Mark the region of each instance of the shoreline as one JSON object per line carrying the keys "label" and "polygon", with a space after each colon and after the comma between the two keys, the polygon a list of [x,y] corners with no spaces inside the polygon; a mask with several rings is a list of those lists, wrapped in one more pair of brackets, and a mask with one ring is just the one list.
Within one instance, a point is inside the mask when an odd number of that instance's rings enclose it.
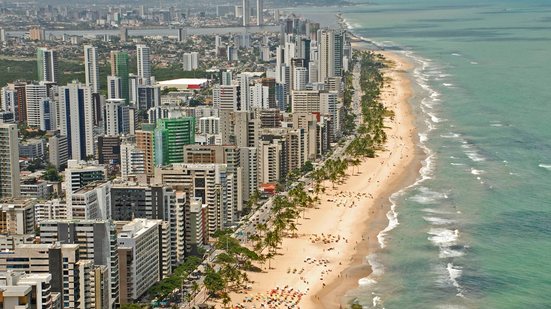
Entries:
{"label": "shoreline", "polygon": [[[391,82],[385,84],[381,96],[381,101],[396,114],[393,120],[385,120],[388,138],[385,151],[379,151],[375,158],[363,160],[359,168],[350,168],[346,180],[334,188],[330,182],[325,182],[326,192],[320,195],[320,203],[315,207],[306,210],[305,217],[298,220],[298,237],[293,238],[285,237],[275,258],[261,266],[263,272],[247,272],[248,277],[253,283],[250,290],[243,294],[232,293],[231,298],[234,305],[241,304],[248,308],[261,308],[260,304],[265,303],[270,292],[286,287],[302,293],[299,308],[346,308],[348,305],[345,293],[358,287],[358,280],[367,277],[371,272],[371,267],[366,260],[367,256],[380,248],[377,235],[388,226],[387,214],[390,209],[390,196],[412,184],[417,180],[421,166],[421,150],[418,146],[418,137],[415,125],[415,120],[410,101],[413,92],[412,81],[407,72],[413,68],[412,64],[396,54],[377,51],[395,64],[384,72],[385,78],[390,78]],[[287,308],[283,305],[270,308]],[[362,49],[355,44],[354,49]]]}
{"label": "shoreline", "polygon": [[[412,154],[404,163],[402,172],[389,181],[385,190],[380,193],[373,202],[374,205],[380,205],[380,208],[376,209],[359,225],[363,227],[362,234],[367,234],[368,238],[363,240],[358,244],[359,248],[352,256],[351,260],[341,272],[339,276],[329,283],[326,287],[316,291],[315,296],[319,297],[318,308],[347,308],[350,302],[354,300],[348,293],[359,288],[359,279],[370,277],[373,273],[373,269],[367,260],[368,255],[373,254],[382,249],[378,239],[379,234],[390,224],[387,216],[393,203],[391,199],[392,195],[405,189],[417,181],[422,164],[423,151],[417,145],[419,141],[414,121],[413,109],[410,101],[413,95],[412,78],[407,75],[413,68],[413,64],[402,56],[392,52],[384,51],[376,51],[376,53],[384,55],[386,59],[394,62],[394,66],[385,71],[385,77],[392,77],[392,84],[398,84],[397,88],[406,93],[402,99],[396,102],[402,106],[393,111],[399,110],[410,121],[408,125],[413,127],[415,132],[410,138],[414,146]],[[355,44],[354,49],[365,49]],[[396,90],[394,85],[391,90]]]}
{"label": "shoreline", "polygon": [[[413,64],[402,56],[392,52],[384,51],[377,51],[376,53],[384,55],[386,59],[394,62],[394,66],[385,71],[385,77],[391,77],[393,84],[398,84],[398,90],[407,92],[403,98],[396,103],[401,104],[400,110],[410,122],[408,125],[414,128],[415,133],[410,137],[414,146],[412,154],[403,164],[404,170],[387,184],[387,188],[379,194],[373,202],[374,205],[381,205],[373,210],[370,215],[361,222],[362,234],[367,234],[368,238],[362,240],[358,245],[360,249],[355,251],[345,269],[341,271],[340,276],[333,280],[325,287],[317,291],[315,295],[320,300],[317,304],[318,308],[347,308],[349,304],[354,298],[347,295],[350,291],[356,290],[359,286],[358,280],[372,276],[373,270],[367,259],[368,255],[373,254],[382,249],[377,236],[388,226],[389,222],[387,215],[391,210],[392,203],[391,196],[396,193],[400,192],[417,181],[422,164],[423,151],[417,146],[419,142],[415,125],[413,110],[410,101],[413,95],[412,79],[408,74],[413,68]],[[364,49],[357,43],[354,49]],[[397,91],[393,85],[390,90]]]}

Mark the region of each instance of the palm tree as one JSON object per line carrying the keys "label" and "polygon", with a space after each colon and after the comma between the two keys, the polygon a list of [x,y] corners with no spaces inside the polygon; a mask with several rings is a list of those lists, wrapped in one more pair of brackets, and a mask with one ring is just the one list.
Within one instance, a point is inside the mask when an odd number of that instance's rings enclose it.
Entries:
{"label": "palm tree", "polygon": [[191,288],[193,295],[193,304],[191,305],[195,305],[195,299],[200,288],[197,282],[195,281],[194,280],[191,286]]}
{"label": "palm tree", "polygon": [[227,292],[223,292],[221,296],[223,305],[224,305],[224,308],[229,308],[228,305],[230,302],[231,304],[231,299],[228,293]]}
{"label": "palm tree", "polygon": [[257,231],[260,232],[260,233],[259,237],[261,238],[262,237],[262,233],[267,231],[268,229],[266,224],[262,223],[261,223],[257,225],[256,228]]}
{"label": "palm tree", "polygon": [[295,223],[294,222],[290,222],[289,225],[289,229],[292,234],[290,235],[296,236],[296,231],[297,233],[298,229]]}

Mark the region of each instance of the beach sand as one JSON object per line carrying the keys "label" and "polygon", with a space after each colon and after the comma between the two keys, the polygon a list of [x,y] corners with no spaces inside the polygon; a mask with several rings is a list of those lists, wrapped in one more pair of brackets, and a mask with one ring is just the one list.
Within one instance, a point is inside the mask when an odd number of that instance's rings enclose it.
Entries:
{"label": "beach sand", "polygon": [[[263,266],[264,272],[248,272],[249,279],[253,281],[252,288],[245,294],[231,294],[232,305],[243,304],[247,308],[261,308],[261,299],[274,289],[287,287],[287,291],[291,288],[304,294],[299,303],[299,308],[346,308],[345,292],[358,287],[358,280],[369,275],[372,271],[365,258],[368,254],[379,248],[377,234],[387,226],[388,222],[386,215],[390,206],[389,198],[391,194],[414,182],[418,175],[421,164],[413,113],[409,103],[412,92],[411,82],[406,72],[413,67],[406,61],[394,53],[381,52],[395,64],[385,72],[385,77],[392,79],[385,86],[382,96],[382,102],[395,113],[394,120],[387,119],[387,150],[378,152],[376,158],[364,160],[359,167],[349,168],[347,179],[342,184],[334,186],[329,182],[325,182],[326,192],[320,195],[321,202],[316,207],[305,211],[305,217],[298,220],[298,237],[284,239],[276,257],[270,261],[271,269],[268,270],[268,262]],[[254,301],[244,302],[246,297],[254,297]],[[282,305],[265,308],[288,308]]]}

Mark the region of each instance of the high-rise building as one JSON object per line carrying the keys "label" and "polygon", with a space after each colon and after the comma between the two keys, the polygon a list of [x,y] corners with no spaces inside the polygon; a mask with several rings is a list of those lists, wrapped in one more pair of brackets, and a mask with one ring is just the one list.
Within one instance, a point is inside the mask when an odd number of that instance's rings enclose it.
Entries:
{"label": "high-rise building", "polygon": [[8,84],[8,85],[1,88],[0,91],[0,110],[13,113],[15,119],[17,116],[17,101],[16,92],[14,88],[14,84]]}
{"label": "high-rise building", "polygon": [[19,151],[18,130],[16,124],[6,124],[0,123],[0,148],[0,199],[5,198],[20,197],[20,180],[19,157]]}
{"label": "high-rise building", "polygon": [[59,88],[59,98],[58,107],[59,121],[58,125],[61,135],[67,136],[69,154],[71,159],[78,160],[84,160],[88,157],[94,155],[94,143],[93,120],[94,120],[91,88],[76,82],[67,85]]}
{"label": "high-rise building", "polygon": [[56,119],[57,121],[55,105],[50,98],[45,98],[39,102],[39,107],[40,123],[39,128],[43,131],[49,131],[53,130],[57,128],[57,124]]}
{"label": "high-rise building", "polygon": [[37,48],[37,64],[38,80],[51,83],[57,83],[59,78],[59,74],[58,59],[57,51],[46,48]]}
{"label": "high-rise building", "polygon": [[183,28],[179,28],[178,31],[178,42],[184,42],[187,37],[187,30]]}
{"label": "high-rise building", "polygon": [[15,235],[31,234],[35,225],[34,206],[34,201],[27,199],[9,199],[8,201],[0,204],[0,212],[3,214],[0,217],[0,234]]}
{"label": "high-rise building", "polygon": [[299,91],[293,91],[292,96],[292,113],[300,113],[304,112],[305,113],[320,112],[320,96],[319,91],[315,90],[303,90]]}
{"label": "high-rise building", "polygon": [[249,26],[250,20],[250,14],[251,10],[250,5],[250,0],[243,0],[242,5],[242,25],[245,27]]}
{"label": "high-rise building", "polygon": [[107,174],[105,167],[95,164],[83,162],[79,162],[75,160],[69,160],[67,168],[65,170],[65,188],[68,195],[91,183],[97,181],[104,181]]}
{"label": "high-rise building", "polygon": [[207,206],[202,203],[202,199],[194,197],[190,199],[185,208],[184,216],[185,220],[185,252],[188,254],[195,255],[199,253],[208,235],[204,222],[205,215],[208,209]]}
{"label": "high-rise building", "polygon": [[242,73],[238,75],[238,76],[240,88],[240,100],[241,106],[239,110],[246,111],[250,110],[251,104],[251,97],[250,88],[251,78],[250,74]]}
{"label": "high-rise building", "polygon": [[334,58],[335,72],[335,76],[342,76],[344,68],[344,57],[345,39],[346,35],[344,31],[336,31],[334,35]]}
{"label": "high-rise building", "polygon": [[46,220],[50,220],[67,219],[67,206],[65,202],[60,199],[51,199],[46,201],[35,204],[35,224],[39,224],[42,221]]}
{"label": "high-rise building", "polygon": [[269,95],[269,91],[268,87],[262,85],[262,83],[258,82],[251,86],[249,88],[250,107],[251,109],[260,108],[269,108],[268,99]]}
{"label": "high-rise building", "polygon": [[277,108],[276,95],[276,82],[274,78],[263,78],[261,81],[263,87],[267,88],[268,93],[267,99],[269,108]]}
{"label": "high-rise building", "polygon": [[196,52],[192,52],[190,53],[184,53],[183,58],[183,70],[186,71],[192,71],[198,69],[198,53]]}
{"label": "high-rise building", "polygon": [[220,118],[218,117],[213,116],[210,116],[206,117],[202,117],[198,119],[198,133],[203,134],[219,134],[220,132]]}
{"label": "high-rise building", "polygon": [[126,27],[122,27],[121,29],[120,27],[120,41],[123,42],[127,42],[128,40],[128,29]]}
{"label": "high-rise building", "polygon": [[106,136],[118,136],[123,133],[123,116],[122,111],[125,102],[124,99],[108,99],[106,101],[104,110],[105,112],[104,116],[105,132]]}
{"label": "high-rise building", "polygon": [[136,44],[137,62],[137,72],[138,76],[141,80],[140,84],[149,85],[151,81],[151,72],[150,53],[150,49],[148,46],[141,44],[137,45]]}
{"label": "high-rise building", "polygon": [[242,178],[243,180],[243,200],[248,201],[253,194],[258,190],[258,149],[255,147],[239,147],[241,169],[243,174]]}
{"label": "high-rise building", "polygon": [[308,81],[308,69],[304,67],[296,67],[294,68],[293,77],[293,85],[292,90],[304,90],[306,89],[306,85]]}
{"label": "high-rise building", "polygon": [[48,139],[49,163],[56,167],[57,170],[61,170],[63,166],[67,166],[67,162],[69,157],[67,137],[59,134],[59,132],[58,131]]}
{"label": "high-rise building", "polygon": [[47,93],[47,89],[46,85],[42,84],[28,84],[25,86],[26,112],[26,120],[28,125],[35,128],[40,128],[40,121],[41,117],[40,110],[40,105],[42,101],[48,97]]}
{"label": "high-rise building", "polygon": [[47,244],[79,244],[78,251],[81,260],[91,260],[95,266],[104,266],[106,269],[105,273],[106,281],[106,289],[109,291],[103,295],[108,307],[105,308],[114,308],[118,302],[119,296],[119,281],[118,268],[117,241],[115,227],[111,221],[99,220],[45,220],[40,223],[40,238],[42,243]]}
{"label": "high-rise building", "polygon": [[155,131],[155,160],[157,165],[164,165],[183,162],[183,149],[184,145],[195,144],[195,117],[181,117],[183,118],[167,119],[158,119]]}
{"label": "high-rise building", "polygon": [[161,90],[159,86],[139,85],[137,88],[137,95],[135,104],[138,110],[146,111],[153,107],[160,106],[161,104]]}
{"label": "high-rise building", "polygon": [[227,165],[227,172],[233,181],[233,186],[236,190],[235,194],[230,198],[228,196],[228,204],[233,205],[232,208],[228,207],[228,221],[235,221],[239,212],[242,210],[243,192],[243,173],[240,162],[239,147],[232,145],[188,145],[184,147],[184,163],[206,164],[211,163]]}
{"label": "high-rise building", "polygon": [[242,110],[241,103],[240,91],[240,87],[236,85],[215,85],[213,89],[213,104],[214,108],[221,110],[236,111]]}
{"label": "high-rise building", "polygon": [[308,69],[309,67],[308,83],[317,83],[318,81],[318,66],[317,62],[311,61],[309,64]]}
{"label": "high-rise building", "polygon": [[127,180],[129,176],[134,176],[141,175],[145,174],[145,154],[142,150],[137,148],[136,144],[129,141],[125,141],[120,145],[121,161],[121,177],[126,180]]}
{"label": "high-rise building", "polygon": [[338,115],[338,93],[335,91],[330,91],[328,92],[324,91],[320,93],[320,114],[330,116],[332,124],[331,128],[331,132],[333,140],[335,136],[340,136],[340,129],[339,125],[340,123]]}
{"label": "high-rise building", "polygon": [[[61,308],[79,308],[79,303],[88,306],[93,304],[91,299],[85,296],[85,292],[80,289],[90,284],[86,274],[79,271],[84,261],[80,259],[78,251],[79,247],[77,244],[18,244],[12,250],[4,252],[0,257],[0,271],[4,271],[14,269],[30,274],[37,275],[46,275],[51,276],[51,291],[55,293],[59,293],[61,299],[63,299]],[[60,308],[58,307],[36,307],[39,308]]]}
{"label": "high-rise building", "polygon": [[[168,230],[167,240],[163,240],[163,257],[161,260],[168,260],[170,261],[162,264],[162,273],[164,277],[170,274],[172,267],[176,267],[180,263],[184,256],[183,242],[183,236],[179,236],[179,231],[184,229],[184,208],[177,205],[175,192],[170,186],[156,185],[139,185],[132,182],[120,181],[116,181],[112,189],[112,216],[113,220],[131,221],[135,218],[142,218],[158,220],[163,220],[164,229]],[[183,205],[188,204],[184,197]]]}
{"label": "high-rise building", "polygon": [[140,150],[144,153],[144,170],[145,174],[149,177],[153,176],[154,172],[155,160],[154,149],[155,151],[154,133],[154,129],[152,128],[148,130],[148,128],[142,126],[142,130],[135,130],[136,144],[136,148]]}
{"label": "high-rise building", "polygon": [[8,86],[12,86],[13,85],[13,90],[15,93],[16,105],[17,107],[16,118],[18,122],[26,122],[27,120],[26,97],[26,87],[27,83],[25,82],[16,82],[13,84],[9,84]]}
{"label": "high-rise building", "polygon": [[15,116],[15,115],[13,112],[9,111],[0,111],[0,123],[16,123]]}
{"label": "high-rise building", "polygon": [[232,76],[232,72],[230,71],[222,71],[221,74],[221,85],[223,85],[228,86],[232,84],[233,77]]}
{"label": "high-rise building", "polygon": [[51,292],[51,285],[52,275],[47,273],[43,274],[26,274],[22,272],[15,272],[11,271],[0,273],[0,296],[2,307],[7,309],[16,308],[26,308],[32,302],[38,308],[43,308],[48,309],[59,308],[61,304],[60,294]]}
{"label": "high-rise building", "polygon": [[318,82],[325,82],[328,77],[336,76],[336,66],[335,61],[336,57],[335,52],[335,31],[328,29],[323,29],[318,31],[319,47],[319,54],[318,77]]}
{"label": "high-rise building", "polygon": [[121,91],[122,95],[121,98],[125,99],[128,104],[130,102],[129,73],[129,58],[128,53],[119,51],[111,51],[111,76],[117,76],[121,78]]}
{"label": "high-rise building", "polygon": [[263,0],[257,0],[256,5],[256,13],[257,26],[261,26],[264,24],[263,13],[264,7]]}
{"label": "high-rise building", "polygon": [[258,172],[259,183],[263,184],[266,183],[276,183],[287,176],[287,170],[288,172],[286,162],[287,144],[285,139],[283,136],[275,135],[262,136],[259,147]]}
{"label": "high-rise building", "polygon": [[46,29],[37,26],[33,26],[29,31],[29,36],[30,40],[37,41],[43,41],[46,39],[45,30]]}
{"label": "high-rise building", "polygon": [[271,51],[269,46],[262,46],[260,51],[261,55],[261,60],[264,62],[270,62],[272,58],[271,55]]}
{"label": "high-rise building", "polygon": [[111,182],[107,181],[107,182],[98,181],[89,184],[68,195],[67,204],[67,215],[68,219],[93,220],[103,220],[110,219],[111,209],[110,211],[111,203]]}
{"label": "high-rise building", "polygon": [[121,143],[120,136],[116,135],[117,136],[98,136],[97,141],[97,156],[99,164],[120,164],[121,160]]}
{"label": "high-rise building", "polygon": [[122,99],[122,81],[121,77],[111,75],[107,77],[107,89],[108,93],[107,95],[107,99]]}
{"label": "high-rise building", "polygon": [[170,167],[158,167],[155,171],[155,183],[171,186],[177,190],[186,192],[190,198],[200,198],[202,204],[207,205],[207,221],[209,235],[220,229],[226,228],[236,223],[233,218],[236,218],[235,207],[233,203],[237,188],[234,188],[233,174],[229,175],[227,170],[228,168],[226,164],[180,164],[174,164]]}
{"label": "high-rise building", "polygon": [[162,270],[163,258],[163,247],[162,226],[163,222],[160,220],[135,219],[122,227],[117,236],[120,284],[120,304],[132,303],[140,298],[149,288],[162,279]]}
{"label": "high-rise building", "polygon": [[7,39],[6,32],[4,28],[0,28],[0,42],[5,42]]}
{"label": "high-rise building", "polygon": [[96,46],[86,45],[84,47],[84,53],[85,75],[85,82],[87,86],[91,87],[92,93],[99,93],[99,84],[100,86],[99,77],[99,68],[97,64],[97,55]]}

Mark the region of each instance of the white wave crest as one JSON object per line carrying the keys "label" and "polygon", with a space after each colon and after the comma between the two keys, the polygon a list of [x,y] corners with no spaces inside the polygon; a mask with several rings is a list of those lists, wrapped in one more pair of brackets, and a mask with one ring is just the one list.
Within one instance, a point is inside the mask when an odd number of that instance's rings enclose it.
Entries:
{"label": "white wave crest", "polygon": [[358,285],[361,287],[366,287],[374,285],[378,282],[377,281],[373,279],[366,277],[367,278],[362,278],[358,280]]}
{"label": "white wave crest", "polygon": [[448,198],[447,194],[433,191],[426,187],[421,187],[418,189],[419,193],[409,198],[409,200],[422,204],[434,204],[441,200],[446,199]]}
{"label": "white wave crest", "polygon": [[441,134],[440,137],[445,138],[459,138],[461,135],[457,133],[450,132],[447,134]]}
{"label": "white wave crest", "polygon": [[453,230],[444,228],[431,228],[428,233],[431,236],[427,238],[434,244],[438,246],[448,246],[454,245],[457,241],[459,237],[459,232],[457,229]]}
{"label": "white wave crest", "polygon": [[454,223],[454,221],[453,220],[437,217],[423,217],[424,220],[434,225],[448,225]]}
{"label": "white wave crest", "polygon": [[430,117],[432,122],[437,123],[443,122],[441,121],[443,120],[437,117],[437,116],[432,113],[427,113]]}
{"label": "white wave crest", "polygon": [[469,159],[470,159],[475,162],[479,162],[487,160],[484,157],[475,151],[473,150],[470,151],[465,151],[465,153]]}
{"label": "white wave crest", "polygon": [[367,256],[367,260],[370,265],[372,269],[372,275],[375,276],[380,276],[384,274],[384,265],[379,261],[379,257],[375,254],[371,254]]}
{"label": "white wave crest", "polygon": [[551,164],[542,164],[544,163],[538,165],[538,166],[545,169],[550,170],[551,170]]}
{"label": "white wave crest", "polygon": [[463,296],[462,292],[462,288],[458,282],[458,279],[461,277],[462,273],[462,268],[459,266],[453,265],[452,263],[448,263],[447,266],[447,270],[449,275],[449,279],[452,284],[456,288],[458,292],[457,296]]}
{"label": "white wave crest", "polygon": [[386,244],[385,243],[385,237],[389,231],[393,230],[395,227],[399,225],[398,217],[398,213],[395,210],[396,204],[393,203],[389,212],[387,212],[387,218],[389,222],[388,226],[385,229],[378,233],[377,237],[380,247],[381,248],[385,248]]}

